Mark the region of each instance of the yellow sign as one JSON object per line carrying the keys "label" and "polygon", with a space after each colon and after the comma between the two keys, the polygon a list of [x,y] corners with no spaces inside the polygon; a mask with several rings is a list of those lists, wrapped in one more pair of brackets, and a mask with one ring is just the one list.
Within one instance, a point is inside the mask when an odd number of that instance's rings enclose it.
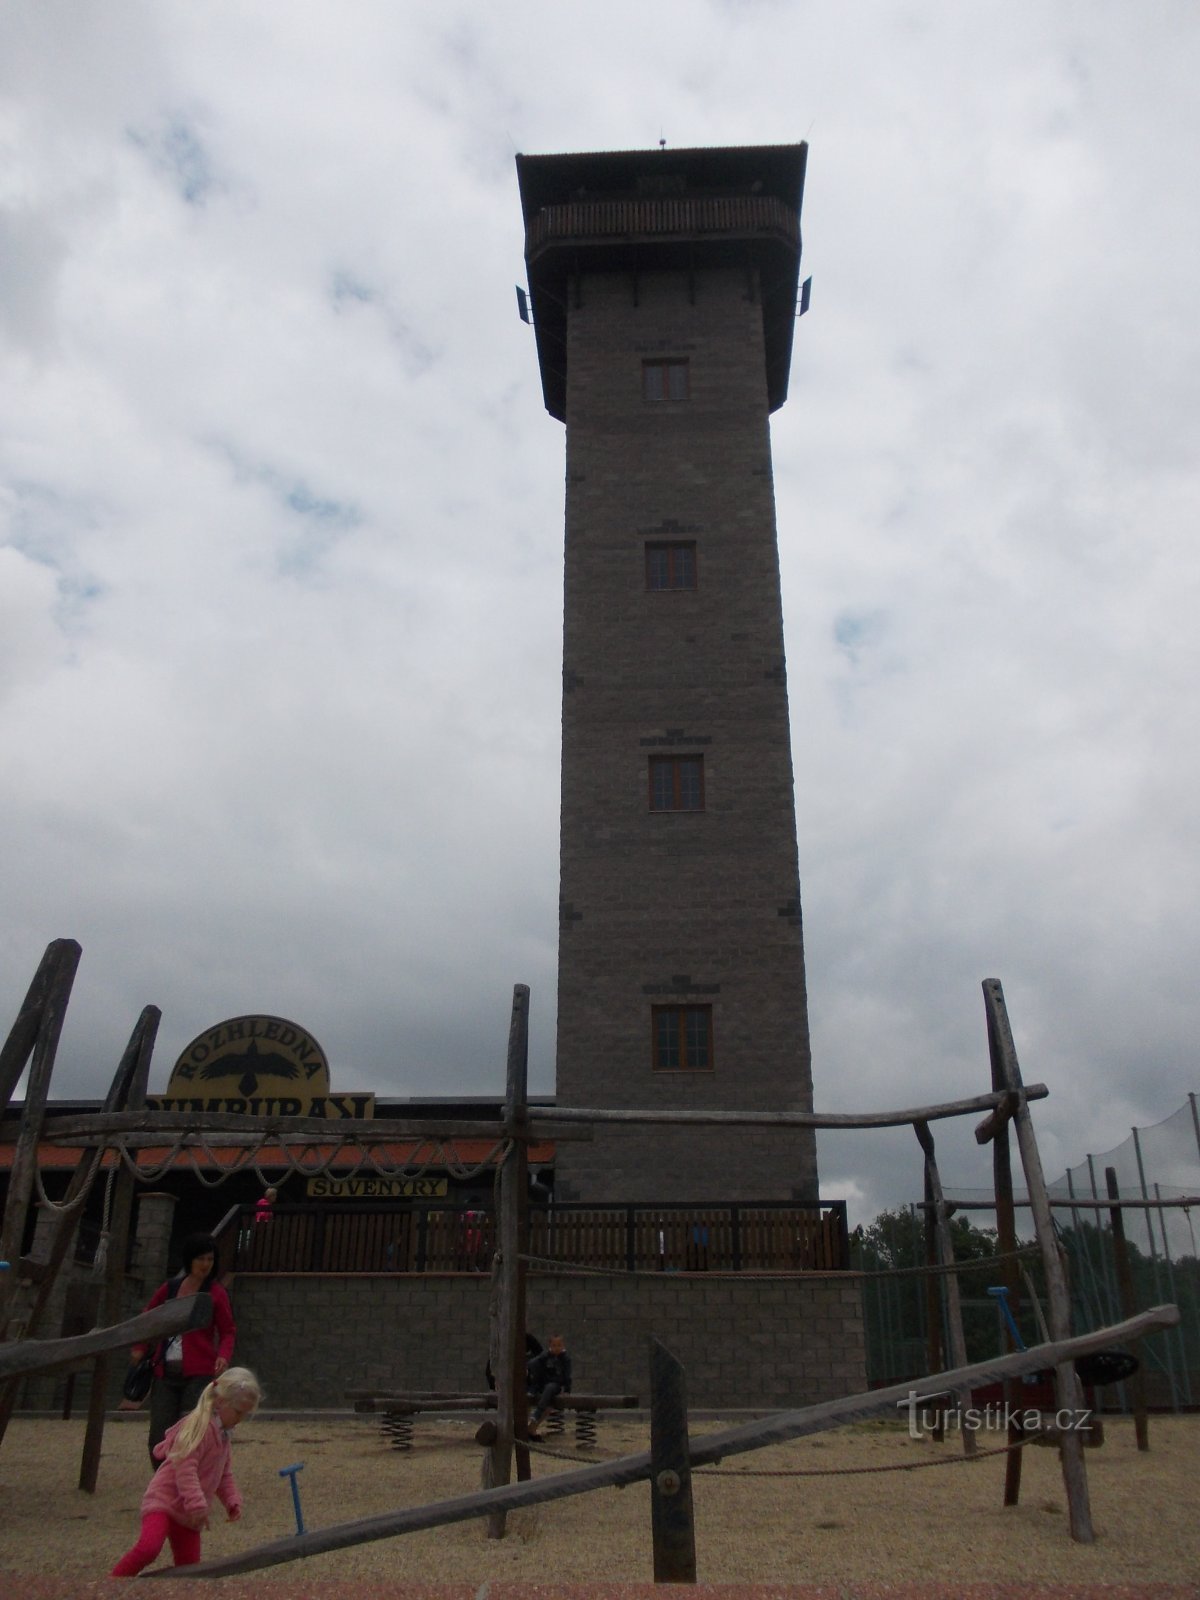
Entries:
{"label": "yellow sign", "polygon": [[448,1194],[448,1181],[445,1177],[433,1178],[391,1179],[375,1176],[341,1179],[323,1176],[310,1178],[307,1182],[306,1191],[308,1198],[341,1200],[352,1199],[441,1198]]}
{"label": "yellow sign", "polygon": [[374,1094],[331,1094],[327,1059],[318,1043],[305,1029],[285,1019],[267,1014],[232,1018],[205,1030],[183,1050],[172,1071],[165,1095],[146,1099],[147,1109],[277,1116],[309,1116],[337,1119],[374,1117]]}

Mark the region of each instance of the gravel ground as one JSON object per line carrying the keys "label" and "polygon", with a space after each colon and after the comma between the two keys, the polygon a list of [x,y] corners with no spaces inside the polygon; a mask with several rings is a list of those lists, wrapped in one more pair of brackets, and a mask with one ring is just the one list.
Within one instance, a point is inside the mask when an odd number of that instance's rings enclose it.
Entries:
{"label": "gravel ground", "polygon": [[[694,1485],[698,1574],[714,1594],[770,1596],[973,1596],[1104,1594],[1112,1600],[1200,1595],[1200,1418],[1153,1418],[1150,1453],[1138,1455],[1130,1422],[1107,1420],[1104,1447],[1086,1452],[1096,1543],[1085,1547],[1069,1540],[1058,1455],[1040,1447],[1025,1451],[1021,1505],[1002,1506],[1003,1455],[962,1466],[960,1442],[911,1441],[897,1424],[866,1424],[729,1459],[719,1470],[698,1472]],[[245,1578],[215,1580],[204,1592],[229,1600],[295,1600],[295,1596],[353,1596],[360,1600],[402,1592],[411,1600],[475,1600],[485,1585],[490,1600],[514,1600],[577,1589],[594,1600],[633,1599],[652,1577],[648,1485],[602,1490],[511,1514],[507,1539],[488,1541],[481,1522],[462,1523],[343,1550]],[[240,1524],[226,1524],[220,1511],[203,1544],[206,1557],[224,1556],[293,1531],[291,1494],[278,1469],[299,1461],[304,1521],[311,1528],[470,1492],[478,1487],[481,1452],[472,1439],[474,1422],[422,1421],[411,1452],[393,1452],[371,1419],[263,1420],[243,1424],[235,1438],[234,1463],[247,1508]],[[0,1595],[46,1600],[113,1593],[103,1574],[135,1537],[147,1469],[142,1418],[108,1427],[97,1495],[76,1489],[83,1423],[16,1419],[0,1449]],[[603,1420],[597,1451],[535,1457],[534,1475],[648,1447],[647,1427],[637,1420]],[[939,1461],[939,1468],[846,1474],[848,1468],[913,1467]],[[154,1590],[167,1600],[196,1586],[170,1582]],[[694,1437],[718,1425],[694,1422]]]}

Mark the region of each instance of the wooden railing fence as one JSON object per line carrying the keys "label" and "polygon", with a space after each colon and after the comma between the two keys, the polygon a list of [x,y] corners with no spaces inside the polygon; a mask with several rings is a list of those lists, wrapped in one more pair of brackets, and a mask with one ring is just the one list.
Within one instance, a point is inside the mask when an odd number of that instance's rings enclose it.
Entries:
{"label": "wooden railing fence", "polygon": [[774,234],[796,246],[799,241],[799,219],[795,208],[774,197],[664,197],[582,201],[545,207],[527,224],[526,249],[531,256],[550,241],[583,238],[697,236],[708,234]]}
{"label": "wooden railing fence", "polygon": [[[529,1209],[529,1256],[614,1271],[787,1273],[843,1270],[849,1265],[845,1202],[832,1201],[806,1206],[783,1204],[689,1206],[676,1204],[637,1206],[531,1205]],[[223,1269],[267,1273],[375,1273],[488,1272],[496,1239],[492,1212],[421,1204],[406,1209],[319,1202],[276,1207],[269,1221],[256,1222],[254,1208],[237,1208],[228,1214],[217,1233]]]}

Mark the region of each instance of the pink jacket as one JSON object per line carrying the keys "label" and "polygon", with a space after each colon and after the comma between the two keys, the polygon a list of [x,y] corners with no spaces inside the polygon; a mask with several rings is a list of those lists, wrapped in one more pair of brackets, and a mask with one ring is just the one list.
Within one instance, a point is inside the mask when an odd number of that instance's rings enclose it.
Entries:
{"label": "pink jacket", "polygon": [[200,1528],[206,1524],[213,1497],[217,1498],[231,1512],[240,1509],[242,1501],[232,1474],[230,1438],[215,1412],[207,1431],[194,1452],[175,1462],[165,1459],[184,1419],[172,1426],[153,1452],[162,1462],[152,1478],[141,1503],[141,1512],[162,1511],[187,1527]]}
{"label": "pink jacket", "polygon": [[[220,1283],[208,1281],[203,1291],[211,1295],[213,1306],[213,1320],[209,1327],[185,1332],[182,1337],[183,1377],[214,1377],[215,1360],[222,1357],[228,1365],[232,1359],[236,1333],[236,1328],[227,1292]],[[164,1303],[168,1299],[169,1280],[158,1287],[143,1309],[150,1310]],[[164,1341],[157,1347],[154,1368],[155,1377],[163,1377],[162,1355],[166,1345]],[[143,1351],[146,1346],[133,1346],[134,1351]]]}

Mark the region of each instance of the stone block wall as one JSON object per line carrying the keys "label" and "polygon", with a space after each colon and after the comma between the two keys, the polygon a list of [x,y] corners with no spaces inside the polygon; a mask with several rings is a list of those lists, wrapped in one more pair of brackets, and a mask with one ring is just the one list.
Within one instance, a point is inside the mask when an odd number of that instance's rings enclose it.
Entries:
{"label": "stone block wall", "polygon": [[[635,1393],[648,1404],[647,1337],[653,1333],[684,1363],[691,1408],[785,1408],[813,1403],[866,1388],[865,1345],[859,1283],[835,1273],[761,1279],[704,1274],[565,1277],[531,1275],[528,1287],[528,1325],[543,1338],[560,1330],[574,1358],[575,1387],[581,1391]],[[483,1275],[360,1275],[333,1277],[241,1274],[231,1286],[238,1336],[236,1360],[259,1373],[272,1407],[344,1407],[346,1390],[354,1388],[443,1389],[482,1393],[487,1352],[489,1280]]]}
{"label": "stone block wall", "polygon": [[[755,282],[742,271],[709,267],[694,274],[659,272],[587,274],[569,311],[564,579],[564,665],[557,1089],[560,1104],[619,1108],[808,1110],[812,1097],[792,767],[761,306]],[[597,1127],[589,1144],[561,1144],[555,1164],[558,1197],[580,1201],[814,1199],[817,1194],[815,1141],[810,1130]],[[654,1071],[651,1016],[655,1005],[710,1007],[713,1047],[707,1070]],[[704,763],[703,810],[651,811],[648,761],[666,755],[697,757]],[[695,544],[696,586],[672,591],[647,589],[646,545],[678,539]],[[677,404],[643,399],[642,361],[669,358],[689,362],[688,399]]]}

